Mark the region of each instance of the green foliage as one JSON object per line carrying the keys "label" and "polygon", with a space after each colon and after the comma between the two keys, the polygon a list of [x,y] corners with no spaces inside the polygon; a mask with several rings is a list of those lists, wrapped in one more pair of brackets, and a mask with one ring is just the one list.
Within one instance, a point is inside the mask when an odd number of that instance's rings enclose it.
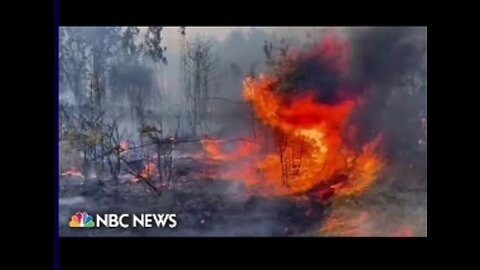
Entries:
{"label": "green foliage", "polygon": [[161,132],[160,130],[153,126],[147,125],[144,126],[140,128],[139,127],[139,132],[142,134],[153,132]]}
{"label": "green foliage", "polygon": [[140,30],[138,27],[126,27],[126,29],[123,34],[121,38],[122,47],[127,55],[132,57],[134,61],[135,60],[139,60],[138,59],[143,48],[143,44],[141,43],[137,45],[135,41],[138,37]]}
{"label": "green foliage", "polygon": [[167,49],[166,47],[162,47],[162,38],[163,40],[161,33],[163,28],[161,27],[148,27],[148,29],[145,38],[146,51],[147,53],[155,63],[159,63],[160,62],[166,65],[167,65],[167,60],[165,56],[164,57],[164,53]]}
{"label": "green foliage", "polygon": [[289,59],[289,52],[291,47],[291,43],[289,40],[281,39],[278,46],[274,46],[272,42],[265,41],[263,48],[265,54],[267,67],[268,66],[271,71],[278,79],[274,88],[278,94],[286,94],[293,93],[297,90],[295,86],[301,81],[304,77],[302,70]]}
{"label": "green foliage", "polygon": [[79,28],[69,27],[62,27],[60,30],[59,59],[59,77],[61,86],[65,87],[66,86],[70,87],[74,95],[77,102],[83,102],[87,93],[84,90],[85,83],[88,73],[89,45],[87,41]]}

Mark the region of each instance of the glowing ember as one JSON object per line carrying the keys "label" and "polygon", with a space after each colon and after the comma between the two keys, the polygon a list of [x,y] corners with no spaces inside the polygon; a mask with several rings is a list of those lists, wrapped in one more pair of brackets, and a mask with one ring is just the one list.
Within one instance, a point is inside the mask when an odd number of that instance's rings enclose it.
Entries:
{"label": "glowing ember", "polygon": [[83,174],[81,173],[79,169],[75,167],[72,167],[66,171],[62,173],[61,172],[61,176],[75,177],[79,177],[84,178]]}
{"label": "glowing ember", "polygon": [[215,140],[205,139],[201,141],[204,150],[212,159],[220,161],[238,160],[249,156],[254,153],[254,152],[258,147],[250,142],[242,141],[237,141],[236,146],[233,151],[227,152],[222,149],[221,140]]}
{"label": "glowing ember", "polygon": [[369,227],[367,223],[370,217],[369,213],[365,211],[360,212],[359,214],[352,217],[348,215],[346,216],[340,212],[334,211],[332,215],[327,219],[321,230],[321,235],[342,236],[351,236],[356,237],[363,236],[367,236],[371,233]]}
{"label": "glowing ember", "polygon": [[413,227],[406,225],[400,225],[384,216],[380,216],[377,214],[372,214],[366,211],[362,211],[359,213],[352,212],[344,208],[336,208],[326,220],[319,232],[323,236],[346,236],[350,237],[375,236],[402,237],[411,237],[415,235]]}
{"label": "glowing ember", "polygon": [[410,227],[406,227],[402,228],[393,234],[394,237],[413,237],[414,235],[414,230]]}
{"label": "glowing ember", "polygon": [[[358,104],[355,99],[344,99],[332,104],[323,103],[317,100],[313,91],[301,91],[302,94],[291,94],[281,93],[277,88],[281,80],[273,75],[260,75],[259,79],[248,78],[244,80],[243,94],[244,100],[251,103],[256,117],[262,124],[274,134],[275,147],[267,147],[259,138],[253,143],[237,143],[237,147],[231,151],[223,151],[219,144],[222,141],[207,140],[201,141],[205,151],[213,160],[235,163],[235,167],[223,171],[220,178],[242,180],[250,192],[266,196],[287,196],[300,194],[316,190],[319,198],[356,195],[366,190],[374,181],[381,167],[382,162],[376,152],[381,136],[361,147],[352,144],[345,134],[352,135],[356,127],[346,124],[349,117]],[[337,46],[334,40],[328,39],[310,53],[308,57],[318,57],[336,72],[344,72],[348,63],[346,48]],[[255,145],[263,147],[252,147]]]}
{"label": "glowing ember", "polygon": [[119,149],[120,153],[123,153],[128,151],[128,142],[126,141],[121,141],[119,145]]}
{"label": "glowing ember", "polygon": [[139,174],[139,176],[133,176],[131,180],[133,182],[137,182],[142,179],[145,180],[150,180],[151,176],[152,177],[156,170],[156,166],[155,164],[150,162],[144,166],[142,170]]}

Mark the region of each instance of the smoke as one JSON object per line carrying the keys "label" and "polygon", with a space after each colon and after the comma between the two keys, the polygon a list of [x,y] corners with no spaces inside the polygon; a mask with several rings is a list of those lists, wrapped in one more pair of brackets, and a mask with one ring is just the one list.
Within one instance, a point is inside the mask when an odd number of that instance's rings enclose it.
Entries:
{"label": "smoke", "polygon": [[[351,41],[352,55],[351,67],[348,75],[350,80],[368,86],[367,98],[363,107],[358,111],[354,121],[361,123],[364,127],[359,135],[363,141],[371,139],[383,129],[384,112],[387,108],[387,102],[395,89],[403,87],[402,82],[406,77],[415,74],[421,78],[421,80],[426,81],[426,28],[414,27],[386,27],[384,28],[355,28],[348,31],[348,36]],[[411,113],[420,108],[405,110],[404,113]],[[421,94],[426,97],[426,92]],[[427,104],[422,104],[425,109]]]}
{"label": "smoke", "polygon": [[[291,68],[285,74],[286,80],[298,91],[315,91],[320,102],[329,103],[334,103],[348,96],[362,94],[366,88],[371,88],[378,92],[373,95],[379,96],[378,100],[385,100],[392,88],[399,83],[408,73],[419,72],[424,78],[426,74],[426,28],[421,28],[367,28],[325,29],[321,33],[321,37],[314,43],[305,43],[300,53],[293,52],[290,58],[294,58]],[[380,104],[375,104],[376,110]]]}
{"label": "smoke", "polygon": [[426,28],[418,27],[376,27],[374,28],[354,28],[347,31],[348,36],[351,43],[352,53],[352,63],[350,76],[357,81],[378,84],[391,85],[413,70],[417,70],[421,72],[426,72]]}
{"label": "smoke", "polygon": [[[382,131],[386,136],[387,150],[389,154],[396,155],[403,149],[411,150],[419,140],[420,126],[420,117],[426,117],[426,58],[427,52],[426,27],[364,27],[362,28],[334,28],[320,29],[316,34],[316,40],[306,38],[302,40],[303,46],[293,46],[283,65],[288,69],[282,76],[281,86],[285,85],[286,91],[305,92],[314,92],[319,102],[332,104],[347,99],[356,99],[360,96],[362,104],[349,121],[357,126],[362,126],[358,134],[358,143],[362,144],[373,139]],[[282,33],[290,33],[297,29],[287,28]],[[276,38],[274,47],[279,46],[279,42]],[[402,95],[404,91],[409,91],[408,95]],[[408,138],[417,138],[408,142]]]}
{"label": "smoke", "polygon": [[[314,92],[319,102],[326,103],[335,103],[344,100],[346,95],[354,94],[352,92],[359,92],[364,89],[359,86],[354,86],[344,77],[345,73],[350,67],[350,45],[348,41],[336,34],[328,34],[321,38],[319,42],[308,47],[298,57],[294,54],[290,70],[288,70],[285,76],[287,81],[283,83],[291,84],[295,91],[303,91]],[[290,62],[287,57],[287,64]]]}
{"label": "smoke", "polygon": [[[359,145],[363,144],[381,133],[385,134],[385,149],[389,165],[401,160],[401,165],[392,166],[384,173],[393,179],[381,179],[380,182],[392,183],[400,187],[426,186],[426,151],[417,143],[423,136],[421,119],[426,117],[426,57],[427,53],[426,28],[418,27],[365,27],[329,29],[310,28],[300,29],[295,28],[275,29],[257,28],[232,30],[223,38],[213,39],[212,49],[220,61],[212,74],[211,97],[219,98],[208,103],[217,118],[209,115],[205,120],[214,123],[206,133],[228,137],[245,136],[251,128],[250,108],[242,102],[242,80],[247,76],[268,72],[263,46],[267,40],[278,47],[282,38],[293,40],[294,48],[300,56],[288,79],[301,91],[314,91],[318,100],[327,103],[334,103],[355,96],[363,96],[362,105],[350,120],[359,126]],[[116,43],[110,28],[78,28],[86,43],[93,44],[106,69],[107,102],[104,107],[112,117],[135,114],[135,108],[159,112],[154,118],[161,114],[166,132],[176,129],[176,121],[168,119],[170,111],[184,111],[186,107],[182,82],[180,43],[175,41],[181,37],[177,31],[169,31],[176,37],[168,37],[171,42],[165,54],[169,64],[162,67],[163,77],[153,63],[143,55],[137,62],[120,50],[114,52],[105,50],[100,40]],[[219,210],[219,217],[225,213],[232,214],[231,221],[218,222],[223,227],[209,227],[208,235],[261,235],[282,234],[284,229],[289,226],[290,218],[284,218],[280,223],[275,215],[280,212],[287,217],[295,214],[295,205],[278,201],[274,203],[252,199],[244,208]],[[401,193],[403,203],[391,202],[368,202],[370,219],[361,228],[366,235],[391,234],[397,229],[396,223],[401,222],[412,225],[418,234],[425,235],[426,190]],[[231,183],[219,188],[218,192],[228,201],[243,205],[238,196],[244,193],[242,186]],[[62,84],[60,90],[61,99],[68,103],[74,103],[78,95],[70,84]],[[364,210],[348,208],[343,215],[349,219],[356,219]],[[134,115],[135,123],[125,119],[123,124],[133,133],[137,131],[138,115]],[[92,73],[92,50],[86,50],[86,73]],[[233,215],[242,210],[248,220],[236,219]],[[81,91],[87,95],[90,83],[83,81]],[[187,41],[193,41],[197,36],[190,36],[187,26]],[[72,68],[61,72],[74,75],[76,71]],[[182,115],[181,126],[188,126],[186,118]],[[161,92],[161,103],[152,97]],[[118,111],[116,106],[123,103],[124,108]],[[379,197],[393,191],[387,189]],[[69,60],[61,58],[61,65]],[[299,216],[296,220],[303,220],[305,216]],[[204,39],[212,38],[206,33]]]}

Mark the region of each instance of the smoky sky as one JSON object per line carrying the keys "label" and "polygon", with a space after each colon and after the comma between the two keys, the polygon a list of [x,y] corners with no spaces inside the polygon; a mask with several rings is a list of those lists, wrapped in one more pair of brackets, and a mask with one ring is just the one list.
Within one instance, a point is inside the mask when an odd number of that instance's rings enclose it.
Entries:
{"label": "smoky sky", "polygon": [[[299,59],[294,64],[294,68],[285,74],[284,79],[291,87],[295,88],[296,93],[313,92],[320,103],[335,104],[349,98],[363,97],[363,104],[357,108],[350,119],[350,123],[362,127],[359,132],[359,142],[364,143],[370,141],[380,133],[388,134],[389,146],[397,145],[399,147],[391,147],[390,152],[395,153],[400,149],[410,149],[417,142],[407,138],[415,138],[415,129],[411,123],[416,121],[414,114],[422,110],[426,110],[426,92],[414,97],[404,100],[401,107],[387,109],[387,102],[391,96],[392,91],[401,87],[405,78],[413,74],[419,77],[422,81],[426,81],[426,56],[427,52],[426,35],[426,28],[416,27],[374,27],[370,28],[350,28],[340,33],[331,32],[320,38],[316,43],[302,51]],[[327,40],[336,34],[337,38]],[[399,138],[403,138],[404,142],[400,142]]]}
{"label": "smoky sky", "polygon": [[[426,30],[422,28],[393,27],[395,28],[353,28],[345,31],[345,45],[338,41],[329,47],[340,51],[331,56],[320,54],[309,57],[307,52],[296,64],[296,68],[291,73],[287,73],[287,79],[300,91],[314,91],[318,100],[324,103],[334,103],[344,100],[345,97],[362,95],[366,88],[380,87],[384,93],[377,93],[382,96],[386,96],[389,91],[389,87],[395,84],[409,72],[418,71],[425,73],[426,63]],[[348,53],[345,65],[347,66],[346,75],[332,67],[332,61],[331,57],[337,58],[342,57],[342,50]],[[322,38],[315,46],[322,46]],[[344,59],[333,59],[340,64]],[[325,49],[327,54],[332,49]],[[315,47],[307,50],[315,50]]]}
{"label": "smoky sky", "polygon": [[381,27],[379,28],[356,28],[349,30],[349,38],[352,48],[352,64],[350,74],[352,80],[374,84],[383,84],[394,83],[408,72],[415,70],[420,70],[426,68],[425,58],[426,52],[426,28],[414,27]]}
{"label": "smoky sky", "polygon": [[[393,136],[388,136],[392,143],[400,138],[411,138],[415,130],[409,122],[419,108],[426,107],[426,103],[418,107],[413,104],[414,100],[419,98],[425,101],[426,92],[417,98],[413,97],[405,101],[403,109],[397,109],[397,115],[403,115],[402,118],[395,117],[386,120],[388,114],[384,113],[387,108],[387,102],[393,90],[401,86],[403,78],[412,74],[417,74],[422,80],[426,81],[426,28],[399,27],[395,28],[369,28],[351,29],[349,35],[352,48],[352,62],[348,79],[356,83],[363,83],[367,85],[366,102],[352,117],[352,121],[361,124],[360,141],[369,141],[380,132],[384,131],[388,133],[393,123],[402,128],[402,132],[394,132]],[[398,152],[398,149],[392,149],[391,152]],[[390,107],[389,112],[396,111]]]}
{"label": "smoky sky", "polygon": [[[338,34],[348,45],[348,68],[341,72],[331,67],[329,61],[318,61],[318,57],[304,57],[295,65],[299,67],[285,78],[297,90],[315,91],[318,101],[325,103],[335,103],[349,97],[366,96],[366,103],[356,113],[354,121],[360,121],[365,130],[375,130],[365,138],[369,138],[378,130],[382,111],[391,92],[405,76],[411,73],[417,73],[426,80],[426,27],[366,27],[321,29],[279,28],[270,29],[260,28],[231,28],[223,31],[222,37],[211,35],[212,29],[197,28],[191,33],[187,27],[186,34],[187,40],[194,41],[196,37],[193,32],[201,33],[206,39],[212,39],[212,51],[218,59],[216,68],[211,75],[212,79],[210,96],[224,98],[242,102],[242,80],[251,73],[259,74],[271,72],[266,65],[266,56],[263,49],[266,40],[273,43],[278,48],[281,38],[289,38],[294,34],[301,40],[292,47],[296,50],[301,49],[302,53],[306,53],[321,42],[324,37],[332,33]],[[116,59],[108,72],[110,84],[107,90],[112,92],[112,96],[119,96],[119,88],[145,89],[156,88],[157,78],[161,76],[160,72],[152,70],[150,62],[131,63],[122,59],[126,58],[117,52],[110,56]],[[166,106],[156,106],[163,108],[171,107],[175,111],[185,106],[177,106],[184,103],[184,91],[182,81],[180,46],[178,29],[172,27],[165,34],[169,49],[166,53],[168,64],[162,67],[164,74],[160,79],[165,86]],[[92,42],[104,36],[111,36],[109,29],[87,28],[80,28],[80,33],[85,36],[85,40]],[[143,31],[138,38],[144,39]],[[221,102],[215,99],[216,105]],[[100,54],[105,52],[99,48]],[[94,46],[100,46],[97,41]],[[62,87],[62,92],[68,88]]]}
{"label": "smoky sky", "polygon": [[299,63],[298,74],[293,76],[294,84],[300,90],[315,91],[316,97],[318,100],[324,103],[335,103],[340,100],[339,93],[337,92],[341,81],[340,75],[328,66],[314,58],[308,58]]}

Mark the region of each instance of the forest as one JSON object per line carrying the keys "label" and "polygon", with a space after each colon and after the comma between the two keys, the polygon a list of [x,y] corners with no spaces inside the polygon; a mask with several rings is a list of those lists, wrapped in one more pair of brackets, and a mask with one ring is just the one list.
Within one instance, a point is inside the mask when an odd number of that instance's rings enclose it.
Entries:
{"label": "forest", "polygon": [[[60,236],[390,236],[394,237],[426,236],[427,196],[427,72],[426,27],[282,27],[275,28],[259,27],[214,29],[205,27],[130,27],[61,27],[59,41],[59,74]],[[68,228],[68,221],[77,210],[92,213],[176,213],[179,225],[174,229],[98,228],[88,230]]]}

